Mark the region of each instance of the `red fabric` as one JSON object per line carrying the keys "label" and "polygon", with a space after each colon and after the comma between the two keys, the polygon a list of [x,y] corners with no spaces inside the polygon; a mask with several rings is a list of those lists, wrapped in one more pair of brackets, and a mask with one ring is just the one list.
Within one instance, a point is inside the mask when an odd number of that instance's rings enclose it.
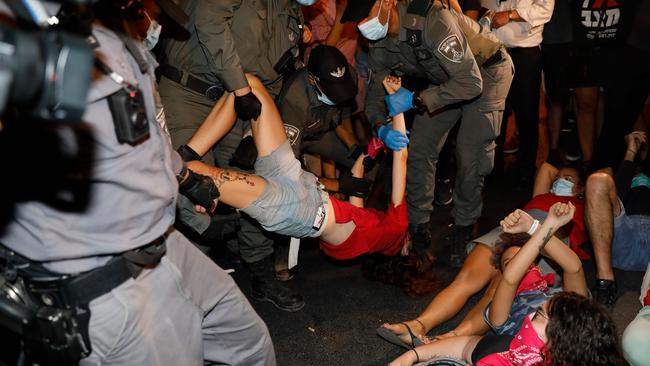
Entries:
{"label": "red fabric", "polygon": [[551,206],[558,202],[566,203],[570,202],[576,207],[576,211],[571,222],[566,225],[567,229],[570,230],[569,240],[571,249],[577,254],[580,259],[585,260],[590,259],[590,256],[579,246],[588,240],[587,239],[584,220],[584,201],[574,196],[567,197],[561,196],[557,196],[551,193],[536,195],[524,208],[524,211],[528,211],[532,209],[536,209],[548,212]]}
{"label": "red fabric", "polygon": [[550,273],[546,275],[542,275],[540,269],[536,266],[531,266],[528,270],[525,276],[522,278],[516,291],[516,295],[518,295],[522,292],[537,290],[544,291],[548,290],[549,284],[555,284],[555,278],[554,274]]}
{"label": "red fabric", "polygon": [[375,159],[379,152],[383,149],[384,145],[382,140],[377,137],[373,137],[369,143],[367,151],[368,155],[369,156],[373,159]]}
{"label": "red fabric", "polygon": [[330,200],[334,209],[336,223],[354,222],[356,227],[349,237],[342,243],[338,245],[332,245],[321,241],[320,247],[325,254],[339,260],[350,259],[363,254],[379,252],[386,255],[392,256],[399,253],[406,239],[408,222],[407,208],[405,202],[396,207],[391,204],[386,213],[369,208],[359,208],[330,196]]}
{"label": "red fabric", "polygon": [[541,355],[545,344],[539,337],[533,327],[530,319],[527,315],[523,320],[522,328],[512,340],[507,351],[502,352],[489,355],[479,360],[476,365],[479,366],[531,366],[540,364],[543,360]]}
{"label": "red fabric", "polygon": [[644,306],[649,306],[650,304],[650,288],[649,288],[643,301]]}

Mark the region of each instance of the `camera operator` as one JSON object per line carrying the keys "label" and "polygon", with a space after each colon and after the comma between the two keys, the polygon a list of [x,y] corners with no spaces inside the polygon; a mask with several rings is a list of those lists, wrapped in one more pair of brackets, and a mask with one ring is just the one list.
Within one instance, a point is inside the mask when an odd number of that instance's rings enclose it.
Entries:
{"label": "camera operator", "polygon": [[[82,126],[88,132],[86,136],[72,134],[70,125],[53,125],[66,149],[73,152],[89,145],[88,168],[82,181],[88,191],[85,204],[61,206],[53,203],[57,199],[68,197],[67,192],[57,192],[49,199],[16,201],[13,214],[0,236],[0,273],[17,288],[21,287],[39,312],[45,309],[59,309],[66,326],[62,330],[67,334],[76,331],[70,338],[78,340],[81,356],[80,365],[202,365],[205,361],[218,364],[275,365],[275,356],[267,328],[230,277],[179,233],[170,228],[173,223],[178,189],[186,186],[186,179],[202,179],[185,168],[180,158],[171,148],[155,119],[153,70],[155,63],[142,43],[147,37],[149,27],[134,27],[146,17],[151,24],[155,16],[142,9],[142,2],[135,0],[107,1],[94,5],[98,19],[92,25],[95,65]],[[183,20],[170,0],[155,0],[170,18]],[[27,343],[26,357],[36,359],[40,356]],[[40,355],[44,364],[62,364]],[[45,329],[44,338],[61,329]]]}

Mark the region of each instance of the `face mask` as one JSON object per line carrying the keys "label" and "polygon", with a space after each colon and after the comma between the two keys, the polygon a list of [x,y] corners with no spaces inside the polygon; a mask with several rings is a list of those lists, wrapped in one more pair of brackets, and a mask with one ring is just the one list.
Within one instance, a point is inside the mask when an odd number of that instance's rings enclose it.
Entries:
{"label": "face mask", "polygon": [[550,191],[557,196],[562,196],[566,197],[570,196],[574,196],[573,189],[574,183],[564,178],[559,178],[555,180]]}
{"label": "face mask", "polygon": [[296,0],[297,3],[304,6],[309,6],[313,5],[316,1],[317,0]]}
{"label": "face mask", "polygon": [[650,178],[646,175],[642,173],[638,175],[633,178],[631,184],[631,188],[639,187],[640,186],[644,186],[650,188]]}
{"label": "face mask", "polygon": [[156,20],[152,20],[145,11],[144,15],[148,18],[150,22],[146,37],[144,41],[145,46],[150,50],[154,48],[158,41],[162,28],[162,27]]}
{"label": "face mask", "polygon": [[316,85],[313,85],[315,91],[318,99],[321,103],[332,106],[337,105],[323,93],[317,83]]}
{"label": "face mask", "polygon": [[378,40],[386,37],[388,30],[388,26],[390,18],[390,10],[386,24],[381,24],[379,19],[379,15],[381,12],[381,8],[383,4],[383,0],[382,0],[380,4],[379,11],[376,17],[373,18],[362,24],[358,24],[358,29],[364,37],[370,40]]}

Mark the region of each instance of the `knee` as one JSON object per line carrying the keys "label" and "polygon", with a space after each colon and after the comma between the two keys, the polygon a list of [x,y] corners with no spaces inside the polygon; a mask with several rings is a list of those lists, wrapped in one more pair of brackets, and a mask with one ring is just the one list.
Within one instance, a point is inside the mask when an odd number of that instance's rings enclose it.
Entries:
{"label": "knee", "polygon": [[615,190],[615,184],[612,176],[606,173],[602,172],[597,172],[590,175],[587,180],[586,189],[586,196],[587,200],[596,199],[602,197],[607,197],[613,188]]}

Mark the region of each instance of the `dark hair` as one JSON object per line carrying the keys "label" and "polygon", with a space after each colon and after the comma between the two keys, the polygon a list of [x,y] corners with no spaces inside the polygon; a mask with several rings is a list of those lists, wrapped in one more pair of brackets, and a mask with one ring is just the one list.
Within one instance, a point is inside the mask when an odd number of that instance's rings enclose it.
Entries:
{"label": "dark hair", "polygon": [[573,292],[561,292],[549,299],[548,312],[549,319],[546,328],[547,341],[545,353],[546,364],[561,366],[602,365],[626,365],[620,347],[615,324],[607,312],[603,307],[589,299]]}
{"label": "dark hair", "polygon": [[367,279],[373,281],[377,281],[401,287],[405,293],[411,296],[419,296],[437,291],[440,287],[440,282],[437,277],[433,272],[433,260],[427,256],[422,256],[413,252],[406,256],[387,256],[375,253],[369,255],[364,258],[362,269],[363,276]]}
{"label": "dark hair", "polygon": [[500,235],[500,241],[496,242],[492,250],[492,256],[490,260],[491,264],[500,271],[504,271],[501,267],[501,260],[504,252],[509,248],[515,246],[521,247],[530,239],[530,235],[526,233],[520,233],[514,234],[504,233]]}

